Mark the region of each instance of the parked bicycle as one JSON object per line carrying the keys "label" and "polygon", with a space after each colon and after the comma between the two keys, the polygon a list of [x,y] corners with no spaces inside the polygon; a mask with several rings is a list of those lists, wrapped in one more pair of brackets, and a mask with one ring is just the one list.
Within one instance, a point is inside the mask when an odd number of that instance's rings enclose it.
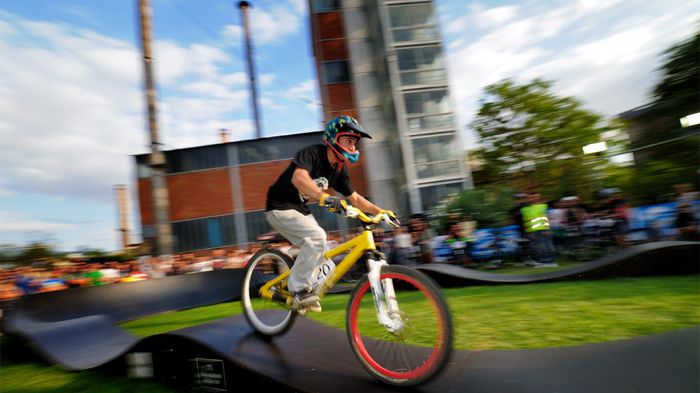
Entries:
{"label": "parked bicycle", "polygon": [[[317,268],[313,277],[318,283],[314,292],[322,299],[355,263],[365,257],[368,271],[356,284],[349,297],[346,313],[346,332],[352,351],[362,365],[374,378],[391,385],[414,386],[432,379],[444,368],[451,354],[453,331],[450,312],[440,289],[429,277],[418,271],[404,266],[388,265],[383,254],[376,249],[372,229],[382,222],[394,225],[398,224],[385,214],[370,216],[349,205],[343,199],[341,212],[345,217],[358,219],[365,228],[359,235],[325,253],[326,262]],[[289,256],[273,248],[264,247],[250,259],[243,276],[242,289],[242,302],[245,316],[257,333],[267,337],[280,335],[288,331],[299,313],[291,308],[293,296],[287,289],[287,281],[293,261]],[[335,266],[330,259],[344,253],[348,254]]]}

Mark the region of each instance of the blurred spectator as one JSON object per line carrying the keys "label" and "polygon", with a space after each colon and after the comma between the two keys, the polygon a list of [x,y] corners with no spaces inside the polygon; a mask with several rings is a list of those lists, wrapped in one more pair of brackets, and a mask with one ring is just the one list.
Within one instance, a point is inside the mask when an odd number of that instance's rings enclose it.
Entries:
{"label": "blurred spectator", "polygon": [[468,255],[468,240],[462,231],[462,227],[459,221],[452,223],[450,227],[448,228],[447,237],[445,241],[452,251],[452,257],[450,262],[457,264],[466,266],[471,260]]}
{"label": "blurred spectator", "polygon": [[408,230],[412,237],[413,243],[417,246],[418,254],[415,259],[421,263],[428,263],[432,262],[432,248],[433,238],[437,235],[433,229],[431,229],[427,221],[423,215],[417,214],[410,217]]}
{"label": "blurred spectator", "polygon": [[678,204],[675,225],[679,233],[678,240],[691,241],[696,241],[700,240],[700,235],[698,231],[698,225],[690,204],[686,202],[681,202]]}
{"label": "blurred spectator", "polygon": [[560,199],[560,206],[562,210],[561,223],[563,230],[563,240],[562,247],[568,250],[580,246],[583,239],[582,236],[582,224],[588,219],[588,215],[586,211],[581,205],[577,196],[568,196]]}
{"label": "blurred spectator", "polygon": [[620,248],[626,248],[627,246],[626,236],[629,229],[629,221],[631,212],[631,208],[618,188],[612,188],[604,190],[603,210],[605,211],[606,218],[613,220],[613,238],[617,247]]}
{"label": "blurred spectator", "polygon": [[402,225],[394,231],[393,242],[393,263],[401,265],[413,265],[412,255],[414,247],[413,238],[408,232],[408,228]]}
{"label": "blurred spectator", "polygon": [[689,183],[683,183],[674,185],[675,197],[675,201],[678,203],[686,203],[692,206],[696,201],[700,200],[700,193],[693,190],[693,186]]}
{"label": "blurred spectator", "polygon": [[528,265],[535,265],[538,263],[531,259],[532,252],[531,247],[531,241],[525,232],[525,223],[524,223],[521,209],[527,205],[528,205],[528,194],[519,192],[514,195],[515,201],[515,206],[509,210],[509,217],[510,225],[515,225],[517,226],[520,237],[518,241],[518,249],[516,256],[517,263]]}
{"label": "blurred spectator", "polygon": [[472,247],[475,239],[475,231],[477,230],[478,224],[469,213],[466,213],[463,219],[460,224],[461,231],[462,235],[465,240],[466,244],[465,251],[465,256],[464,265],[471,265],[473,262],[471,256]]}
{"label": "blurred spectator", "polygon": [[522,218],[525,228],[525,234],[531,240],[531,244],[533,255],[541,267],[550,267],[559,266],[554,262],[555,252],[552,233],[547,215],[548,205],[542,201],[540,193],[532,193],[528,195],[528,205],[521,208]]}
{"label": "blurred spectator", "polygon": [[551,207],[548,211],[548,217],[553,235],[553,239],[554,245],[557,250],[560,250],[564,245],[566,230],[564,223],[564,218],[565,210],[563,207],[563,202],[561,200],[551,203]]}

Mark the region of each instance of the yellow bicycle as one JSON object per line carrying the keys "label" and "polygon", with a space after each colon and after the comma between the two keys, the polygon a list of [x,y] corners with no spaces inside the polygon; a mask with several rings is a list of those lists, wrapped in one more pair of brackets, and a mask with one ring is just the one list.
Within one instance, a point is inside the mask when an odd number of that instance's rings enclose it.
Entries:
{"label": "yellow bicycle", "polygon": [[[357,218],[365,229],[356,237],[324,253],[327,261],[315,270],[314,275],[326,276],[314,289],[321,299],[364,255],[369,271],[357,283],[350,295],[346,315],[346,332],[352,351],[366,370],[378,380],[391,385],[412,386],[423,383],[436,376],[446,364],[452,351],[452,323],[448,306],[438,286],[425,274],[404,266],[388,265],[383,254],[377,250],[371,229],[383,222],[398,225],[385,213],[369,216],[342,201],[343,211],[339,212],[350,218]],[[293,296],[287,289],[287,281],[293,261],[288,255],[271,247],[264,247],[251,258],[245,269],[242,282],[242,302],[245,316],[257,333],[269,337],[283,334],[290,328],[299,313],[291,308]],[[344,254],[348,253],[333,269],[331,258]]]}

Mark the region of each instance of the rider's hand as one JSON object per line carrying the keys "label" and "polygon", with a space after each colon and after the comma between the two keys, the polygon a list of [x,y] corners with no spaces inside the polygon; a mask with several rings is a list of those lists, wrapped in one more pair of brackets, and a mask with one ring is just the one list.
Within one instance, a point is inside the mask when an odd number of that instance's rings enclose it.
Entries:
{"label": "rider's hand", "polygon": [[400,226],[400,222],[397,218],[394,212],[390,210],[382,210],[378,213],[380,214],[384,214],[387,216],[389,223],[393,226],[398,227]]}
{"label": "rider's hand", "polygon": [[319,199],[319,205],[323,207],[332,212],[340,212],[344,210],[344,206],[342,204],[342,200],[334,196],[328,195],[330,194],[323,193]]}

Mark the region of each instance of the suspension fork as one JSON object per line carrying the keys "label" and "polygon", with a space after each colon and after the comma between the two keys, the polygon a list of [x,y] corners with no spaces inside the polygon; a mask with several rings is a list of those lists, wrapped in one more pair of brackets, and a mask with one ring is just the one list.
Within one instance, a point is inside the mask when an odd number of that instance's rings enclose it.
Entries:
{"label": "suspension fork", "polygon": [[381,267],[389,265],[380,253],[367,254],[368,278],[372,293],[379,324],[383,325],[391,332],[397,332],[401,329],[403,325],[400,318],[395,318],[400,314],[392,279],[380,279]]}

